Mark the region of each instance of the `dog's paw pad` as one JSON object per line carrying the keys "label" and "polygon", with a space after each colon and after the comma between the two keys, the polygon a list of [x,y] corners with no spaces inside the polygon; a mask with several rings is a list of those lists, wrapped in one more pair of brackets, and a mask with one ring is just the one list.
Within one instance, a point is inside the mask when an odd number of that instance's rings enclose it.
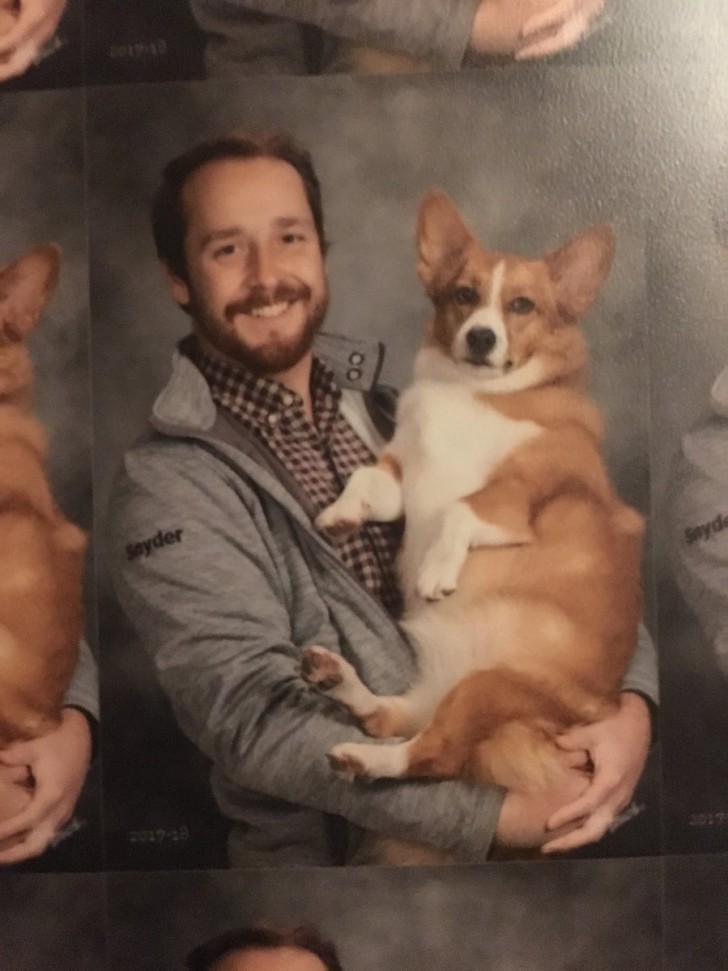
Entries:
{"label": "dog's paw pad", "polygon": [[335,747],[327,754],[327,758],[332,769],[348,781],[353,781],[358,778],[367,777],[366,767],[361,758],[352,752],[349,746],[345,745],[340,745]]}
{"label": "dog's paw pad", "polygon": [[322,511],[316,518],[314,524],[319,531],[333,538],[346,537],[360,528],[366,520],[368,509],[364,503],[338,500]]}
{"label": "dog's paw pad", "polygon": [[316,646],[305,648],[302,655],[300,668],[303,679],[309,684],[324,692],[332,689],[340,685],[343,679],[343,673],[340,660],[336,655],[324,648]]}

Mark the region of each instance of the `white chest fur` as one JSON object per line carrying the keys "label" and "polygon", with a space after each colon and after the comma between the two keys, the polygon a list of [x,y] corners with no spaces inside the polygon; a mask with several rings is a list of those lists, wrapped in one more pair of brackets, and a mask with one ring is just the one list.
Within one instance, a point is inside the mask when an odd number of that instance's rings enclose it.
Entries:
{"label": "white chest fur", "polygon": [[401,464],[403,499],[406,529],[400,567],[405,590],[412,584],[414,575],[441,523],[444,512],[454,503],[482,489],[498,467],[511,452],[543,430],[536,422],[511,419],[475,396],[472,390],[456,383],[427,379],[417,381],[404,393],[400,402],[396,432],[390,448]]}

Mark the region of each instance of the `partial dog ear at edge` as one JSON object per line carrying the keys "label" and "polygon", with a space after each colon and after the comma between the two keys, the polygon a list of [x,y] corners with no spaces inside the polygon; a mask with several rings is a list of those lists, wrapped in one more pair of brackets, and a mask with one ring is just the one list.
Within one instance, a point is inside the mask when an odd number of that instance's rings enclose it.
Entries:
{"label": "partial dog ear at edge", "polygon": [[35,327],[41,314],[51,297],[58,281],[62,250],[56,243],[47,243],[34,248],[0,271],[0,329],[4,337],[17,340],[21,339]]}
{"label": "partial dog ear at edge", "polygon": [[419,256],[417,269],[419,277],[430,296],[434,296],[457,277],[465,262],[469,246],[474,242],[474,237],[462,219],[454,204],[443,191],[431,191],[424,198],[420,206],[417,227],[417,240]]}
{"label": "partial dog ear at edge", "polygon": [[585,231],[558,249],[545,254],[543,258],[555,287],[558,304],[570,317],[579,318],[591,307],[608,276],[613,260],[615,249],[615,235],[612,226],[602,224]]}

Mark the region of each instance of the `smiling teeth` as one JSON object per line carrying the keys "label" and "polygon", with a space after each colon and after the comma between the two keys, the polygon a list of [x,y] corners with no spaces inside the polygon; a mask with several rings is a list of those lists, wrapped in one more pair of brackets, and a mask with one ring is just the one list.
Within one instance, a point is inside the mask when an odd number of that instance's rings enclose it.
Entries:
{"label": "smiling teeth", "polygon": [[251,315],[255,317],[271,318],[280,315],[286,311],[290,305],[288,302],[281,302],[273,304],[261,306],[251,311]]}

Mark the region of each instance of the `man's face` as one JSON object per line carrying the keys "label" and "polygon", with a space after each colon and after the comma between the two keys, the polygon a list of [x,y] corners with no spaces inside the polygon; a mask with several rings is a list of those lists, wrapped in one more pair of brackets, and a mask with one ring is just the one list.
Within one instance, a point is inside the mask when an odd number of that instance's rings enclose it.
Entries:
{"label": "man's face", "polygon": [[215,964],[214,971],[327,971],[320,959],[310,952],[294,948],[285,947],[270,949],[264,948],[229,954]]}
{"label": "man's face", "polygon": [[185,245],[188,281],[170,277],[171,292],[178,302],[188,305],[198,333],[223,354],[259,373],[277,374],[295,365],[308,351],[326,313],[328,294],[320,244],[302,180],[291,164],[275,159],[261,158],[244,160],[229,159],[207,163],[191,175],[182,193],[187,222]]}

